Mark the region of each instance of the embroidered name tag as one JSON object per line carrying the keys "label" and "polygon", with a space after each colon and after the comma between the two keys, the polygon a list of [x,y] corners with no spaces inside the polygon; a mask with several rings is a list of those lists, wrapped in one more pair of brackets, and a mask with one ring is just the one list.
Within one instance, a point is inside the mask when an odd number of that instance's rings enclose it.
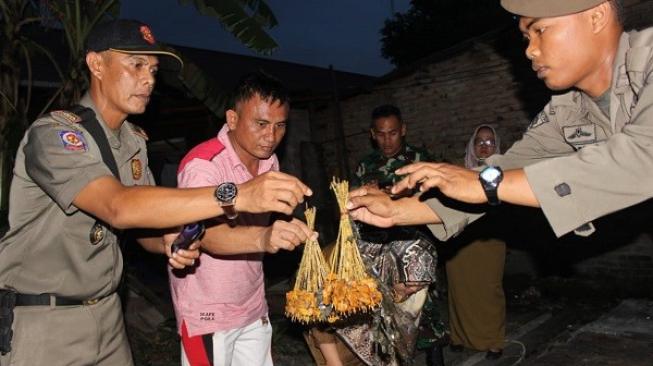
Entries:
{"label": "embroidered name tag", "polygon": [[71,131],[60,131],[59,135],[63,145],[64,149],[72,151],[87,151],[87,145],[83,136],[81,132],[75,131],[69,130]]}
{"label": "embroidered name tag", "polygon": [[578,148],[580,148],[586,145],[595,143],[597,141],[596,132],[596,125],[592,124],[584,124],[586,125],[569,126],[563,127],[563,131],[564,137],[566,142]]}

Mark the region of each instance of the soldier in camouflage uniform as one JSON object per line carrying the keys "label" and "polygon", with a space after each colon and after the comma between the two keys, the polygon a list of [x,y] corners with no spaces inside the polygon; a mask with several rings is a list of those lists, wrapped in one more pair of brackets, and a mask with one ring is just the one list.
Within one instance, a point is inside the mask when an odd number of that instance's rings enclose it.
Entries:
{"label": "soldier in camouflage uniform", "polygon": [[[356,175],[359,185],[366,185],[373,184],[382,189],[387,190],[402,178],[394,172],[399,168],[414,162],[427,161],[435,161],[433,155],[425,149],[409,145],[405,142],[406,128],[399,109],[391,105],[379,106],[373,111],[370,133],[378,148],[361,160],[358,165]],[[417,349],[427,349],[433,347],[430,357],[431,365],[441,361],[441,349],[435,346],[446,336],[446,328],[441,319],[437,298],[435,268],[437,260],[437,254],[430,234],[422,235],[426,232],[417,226],[391,228],[375,231],[361,223],[364,232],[367,227],[368,239],[373,240],[373,232],[382,236],[381,241],[388,243],[400,240],[407,237],[418,238],[428,246],[429,252],[433,257],[433,264],[431,282],[427,299],[422,309],[420,324],[420,336],[417,340]],[[403,291],[406,299],[417,286],[412,286]],[[411,191],[403,194],[408,195],[415,193]],[[395,131],[398,131],[399,139],[397,140]],[[397,263],[406,262],[404,258]]]}
{"label": "soldier in camouflage uniform", "polygon": [[[371,117],[370,135],[377,147],[374,151],[360,161],[357,168],[354,186],[373,186],[386,190],[402,179],[394,171],[413,162],[428,161],[434,161],[430,153],[424,149],[414,147],[405,143],[406,126],[402,119],[400,110],[395,105],[381,105],[373,110]],[[387,229],[380,229],[362,224],[361,229],[361,235],[363,239],[379,243],[389,243],[395,241],[417,238],[418,227],[399,227]],[[405,289],[407,293],[404,297],[410,295],[410,289]],[[403,195],[410,195],[414,192],[404,192]]]}
{"label": "soldier in camouflage uniform", "polygon": [[415,147],[404,143],[401,150],[394,156],[387,157],[378,150],[376,150],[361,160],[356,170],[354,184],[357,185],[374,184],[382,188],[388,187],[399,181],[400,177],[393,172],[397,169],[412,162],[427,161],[432,161],[434,160],[427,150]]}
{"label": "soldier in camouflage uniform", "polygon": [[372,122],[370,130],[371,136],[378,148],[361,160],[355,174],[356,178],[353,183],[354,186],[372,184],[382,188],[389,187],[401,179],[393,172],[397,169],[412,162],[427,161],[434,161],[433,157],[426,150],[409,145],[405,143],[406,126],[401,119],[400,109],[391,105],[383,105],[375,109],[372,114]]}
{"label": "soldier in camouflage uniform", "polygon": [[[363,224],[358,227],[360,232],[359,249],[370,271],[383,283],[382,290],[384,297],[382,308],[375,315],[379,317],[379,322],[351,325],[336,330],[337,335],[365,365],[395,365],[411,359],[417,344],[420,348],[434,348],[434,365],[442,364],[441,346],[433,347],[445,335],[445,328],[440,319],[437,303],[430,300],[438,296],[435,292],[436,272],[437,256],[432,236],[417,226],[380,229]],[[401,118],[400,109],[391,105],[382,105],[373,110],[371,124],[371,136],[378,148],[360,162],[352,186],[370,185],[383,189],[388,188],[402,179],[393,172],[402,166],[418,161],[433,161],[432,156],[424,149],[416,148],[405,143],[406,127]],[[320,344],[337,342],[333,338],[313,329],[312,336]],[[350,355],[340,353],[341,362],[352,365]],[[418,340],[420,318],[422,327],[428,336]],[[381,356],[375,349],[390,350]],[[414,192],[407,191],[402,195],[410,195]],[[422,309],[428,309],[428,315]]]}

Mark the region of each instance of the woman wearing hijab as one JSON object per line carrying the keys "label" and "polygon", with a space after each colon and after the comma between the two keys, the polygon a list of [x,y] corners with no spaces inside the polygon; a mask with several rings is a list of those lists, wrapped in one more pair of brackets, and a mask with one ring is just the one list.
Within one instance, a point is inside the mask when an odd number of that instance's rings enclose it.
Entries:
{"label": "woman wearing hijab", "polygon": [[[455,248],[460,248],[446,264],[448,288],[449,321],[452,351],[460,352],[465,348],[486,352],[487,359],[499,359],[503,353],[505,330],[505,298],[502,284],[505,260],[506,246],[503,241],[490,237],[486,225],[476,225],[475,229],[462,235]],[[494,128],[488,125],[481,125],[476,128],[467,145],[465,161],[466,168],[474,168],[484,165],[484,160],[495,153],[500,153],[499,138]]]}

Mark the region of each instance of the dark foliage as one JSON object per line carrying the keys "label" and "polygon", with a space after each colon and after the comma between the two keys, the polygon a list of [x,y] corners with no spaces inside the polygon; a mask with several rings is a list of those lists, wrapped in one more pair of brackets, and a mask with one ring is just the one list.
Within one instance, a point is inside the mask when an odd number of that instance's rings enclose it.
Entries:
{"label": "dark foliage", "polygon": [[382,39],[382,55],[396,66],[405,65],[439,50],[445,49],[465,40],[508,25],[513,20],[513,16],[500,7],[499,0],[412,0],[410,9],[405,13],[396,13],[394,17],[386,21],[381,31]]}

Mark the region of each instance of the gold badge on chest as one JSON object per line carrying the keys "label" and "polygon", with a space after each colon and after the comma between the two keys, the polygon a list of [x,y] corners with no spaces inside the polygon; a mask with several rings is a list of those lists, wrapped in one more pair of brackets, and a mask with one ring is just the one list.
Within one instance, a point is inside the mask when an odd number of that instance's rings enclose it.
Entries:
{"label": "gold badge on chest", "polygon": [[132,175],[134,180],[140,180],[142,176],[143,172],[142,162],[138,159],[132,159],[131,163]]}
{"label": "gold badge on chest", "polygon": [[103,225],[97,221],[96,221],[92,227],[89,234],[89,239],[92,245],[96,245],[102,241],[104,239],[105,235],[105,229]]}

